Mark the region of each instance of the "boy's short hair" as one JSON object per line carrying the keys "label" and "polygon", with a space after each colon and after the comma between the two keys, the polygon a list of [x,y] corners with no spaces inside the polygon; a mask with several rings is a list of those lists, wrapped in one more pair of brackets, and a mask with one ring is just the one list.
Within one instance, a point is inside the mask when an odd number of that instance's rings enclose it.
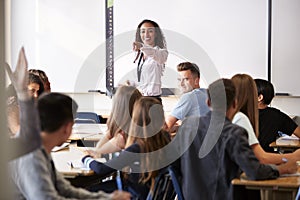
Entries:
{"label": "boy's short hair", "polygon": [[267,105],[269,105],[274,97],[275,94],[273,85],[272,84],[272,83],[266,80],[260,79],[256,79],[253,81],[255,81],[257,88],[258,95],[263,95],[263,103]]}
{"label": "boy's short hair", "polygon": [[200,78],[200,72],[199,68],[195,63],[187,62],[183,62],[177,65],[177,70],[178,72],[190,70],[194,77],[196,77]]}
{"label": "boy's short hair", "polygon": [[57,130],[63,125],[69,122],[75,121],[73,120],[76,115],[77,110],[78,106],[76,102],[73,99],[66,95],[58,93],[48,93],[40,96],[38,100],[38,110],[40,119],[41,129],[43,131],[47,131],[45,132],[51,133]]}
{"label": "boy's short hair", "polygon": [[233,103],[236,97],[236,89],[232,81],[233,80],[222,78],[224,79],[219,79],[216,81],[210,84],[207,91],[208,95],[208,99],[210,100],[212,109],[216,111],[216,110],[223,111],[227,111]]}

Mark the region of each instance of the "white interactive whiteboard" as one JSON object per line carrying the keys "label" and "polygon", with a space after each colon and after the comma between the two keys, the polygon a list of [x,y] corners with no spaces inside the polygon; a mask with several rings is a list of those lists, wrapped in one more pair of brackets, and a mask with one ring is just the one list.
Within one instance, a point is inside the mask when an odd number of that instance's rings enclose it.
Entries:
{"label": "white interactive whiteboard", "polygon": [[[160,26],[165,34],[170,55],[166,65],[166,69],[163,80],[164,87],[176,87],[176,66],[179,62],[186,61],[194,62],[199,65],[204,86],[219,77],[230,77],[237,73],[248,73],[254,77],[267,78],[267,0],[173,0],[154,0],[150,1],[142,0],[114,0],[115,65],[115,86],[126,79],[134,78],[133,74],[135,74],[134,55],[131,49],[131,44],[134,40],[135,30],[139,22],[146,18],[156,21]],[[105,0],[11,0],[11,44],[12,64],[15,64],[18,50],[21,45],[25,46],[31,68],[39,68],[45,70],[49,77],[53,91],[68,92],[85,92],[89,89],[101,89],[105,88],[105,31]]]}
{"label": "white interactive whiteboard", "polygon": [[271,70],[271,81],[275,88],[276,92],[281,93],[287,93],[293,96],[300,96],[300,30],[300,0],[291,0],[287,1],[277,0],[272,0],[272,47],[271,51],[272,55]]}

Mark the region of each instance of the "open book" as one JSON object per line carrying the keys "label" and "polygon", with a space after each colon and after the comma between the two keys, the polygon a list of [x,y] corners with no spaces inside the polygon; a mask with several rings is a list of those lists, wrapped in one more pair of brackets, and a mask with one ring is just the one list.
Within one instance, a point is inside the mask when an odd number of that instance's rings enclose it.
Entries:
{"label": "open book", "polygon": [[276,144],[279,145],[295,145],[299,144],[299,139],[298,137],[294,135],[288,136],[289,135],[285,135],[281,137],[280,136],[277,140],[276,138]]}
{"label": "open book", "polygon": [[[91,168],[89,168],[82,163],[81,160],[71,160],[67,162],[68,164],[69,165],[73,168],[85,170],[89,170]],[[106,162],[106,159],[104,158],[96,158],[98,159],[94,159],[99,162],[104,163]]]}
{"label": "open book", "polygon": [[68,148],[70,143],[66,143],[68,142],[64,143],[60,146],[55,146],[52,150],[52,152],[54,152],[62,150]]}

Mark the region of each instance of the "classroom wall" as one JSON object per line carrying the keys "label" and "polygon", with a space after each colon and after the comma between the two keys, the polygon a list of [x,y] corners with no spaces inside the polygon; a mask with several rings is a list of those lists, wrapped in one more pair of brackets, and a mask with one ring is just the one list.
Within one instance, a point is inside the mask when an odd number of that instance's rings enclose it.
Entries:
{"label": "classroom wall", "polygon": [[[64,93],[75,99],[78,104],[80,105],[79,107],[79,111],[92,111],[97,113],[101,115],[109,115],[110,113],[111,108],[112,104],[112,98],[109,97],[102,94],[86,93],[75,93],[77,94],[71,93]],[[162,97],[162,101],[165,113],[170,113],[172,109],[180,98],[180,96],[176,95],[171,95],[173,96],[166,97]]]}
{"label": "classroom wall", "polygon": [[[109,115],[112,103],[112,99],[109,97],[104,95],[91,93],[65,93],[71,96],[76,100],[79,105],[79,111],[93,111],[99,114]],[[300,98],[298,97],[275,97],[271,105],[272,106],[277,108],[291,116],[300,116]],[[170,113],[172,109],[175,105],[179,98],[179,96],[173,95],[175,96],[163,97],[162,96],[164,109],[166,113]]]}
{"label": "classroom wall", "polygon": [[[145,18],[153,19],[159,23],[165,33],[170,53],[163,81],[163,87],[176,87],[176,64],[186,60],[195,62],[199,65],[201,72],[201,86],[206,86],[219,77],[230,77],[236,73],[247,73],[256,78],[267,78],[267,0],[188,0],[184,1],[178,0],[169,1],[165,0],[152,0],[144,10],[144,4],[139,0],[114,0],[115,58],[115,86],[127,79],[134,79],[135,71],[135,65],[133,64],[134,54],[131,49],[131,44],[134,39],[134,34],[137,24]],[[21,45],[25,46],[28,57],[30,68],[39,68],[45,70],[49,76],[53,90],[73,94],[80,102],[79,106],[85,109],[101,108],[102,104],[87,97],[92,96],[86,92],[90,89],[100,89],[105,91],[105,37],[104,0],[12,0],[11,35],[11,58],[10,63],[15,64],[17,51]],[[296,107],[300,100],[293,99],[293,107],[287,109],[295,114],[300,115]],[[279,100],[273,103],[282,106]],[[107,100],[102,100],[107,104]]]}
{"label": "classroom wall", "polygon": [[272,106],[277,108],[291,116],[300,116],[300,99],[297,95],[297,97],[289,96],[291,97],[282,97],[278,96],[274,98],[271,105]]}
{"label": "classroom wall", "polygon": [[[237,72],[249,73],[256,77],[266,77],[266,25],[267,21],[266,12],[266,0],[224,0],[173,0],[171,5],[168,0],[152,0],[148,8],[144,10],[144,4],[139,0],[114,0],[115,64],[115,85],[135,75],[134,54],[131,50],[137,24],[145,18],[153,19],[159,23],[165,34],[170,54],[166,66],[166,72],[162,82],[165,87],[176,87],[176,65],[180,62],[188,60],[199,64],[203,82],[205,86],[220,76],[230,77]],[[49,75],[54,90],[64,92],[85,92],[89,89],[100,88],[105,90],[105,37],[104,0],[11,0],[11,14],[11,62],[14,66],[16,61],[17,51],[23,44],[26,48],[30,67],[44,69]]]}

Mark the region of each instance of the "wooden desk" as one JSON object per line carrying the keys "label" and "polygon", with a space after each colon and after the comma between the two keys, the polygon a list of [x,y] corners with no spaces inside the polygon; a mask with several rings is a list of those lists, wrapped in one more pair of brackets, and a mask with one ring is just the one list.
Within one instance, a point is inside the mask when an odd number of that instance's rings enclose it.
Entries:
{"label": "wooden desk", "polygon": [[76,147],[71,145],[69,148],[60,151],[54,152],[51,153],[55,166],[58,172],[62,173],[64,177],[69,178],[74,178],[77,176],[89,176],[94,174],[93,170],[87,169],[85,170],[73,168],[68,164],[68,161],[79,160],[84,156],[83,150],[88,148],[82,147]]}
{"label": "wooden desk", "polygon": [[68,163],[68,161],[73,161],[75,160],[80,161],[81,159],[84,155],[83,150],[89,149],[93,149],[94,148],[78,147],[70,145],[69,149],[60,150],[62,151],[52,152],[51,154],[56,167],[57,171],[61,173],[73,186],[85,188],[100,182],[102,180],[106,178],[107,177],[100,176],[96,174],[92,170],[88,169],[82,169],[72,168]]}
{"label": "wooden desk", "polygon": [[300,148],[300,141],[298,140],[290,140],[292,141],[287,141],[287,143],[285,144],[277,144],[276,142],[272,142],[269,146],[275,149],[273,150],[281,153],[288,152],[292,152],[299,148]]}
{"label": "wooden desk", "polygon": [[233,179],[232,182],[233,185],[244,185],[248,189],[260,190],[262,200],[276,199],[280,199],[289,200],[289,199],[294,200],[297,194],[299,186],[300,186],[300,177],[298,176],[291,176],[287,177],[280,177],[276,179],[270,180],[265,180],[257,181],[242,179],[244,178],[238,179]]}
{"label": "wooden desk", "polygon": [[105,124],[74,124],[71,136],[70,135],[69,140],[76,141],[77,141],[81,144],[78,144],[78,146],[89,146],[94,147],[99,140],[103,137],[107,129],[107,125]]}

